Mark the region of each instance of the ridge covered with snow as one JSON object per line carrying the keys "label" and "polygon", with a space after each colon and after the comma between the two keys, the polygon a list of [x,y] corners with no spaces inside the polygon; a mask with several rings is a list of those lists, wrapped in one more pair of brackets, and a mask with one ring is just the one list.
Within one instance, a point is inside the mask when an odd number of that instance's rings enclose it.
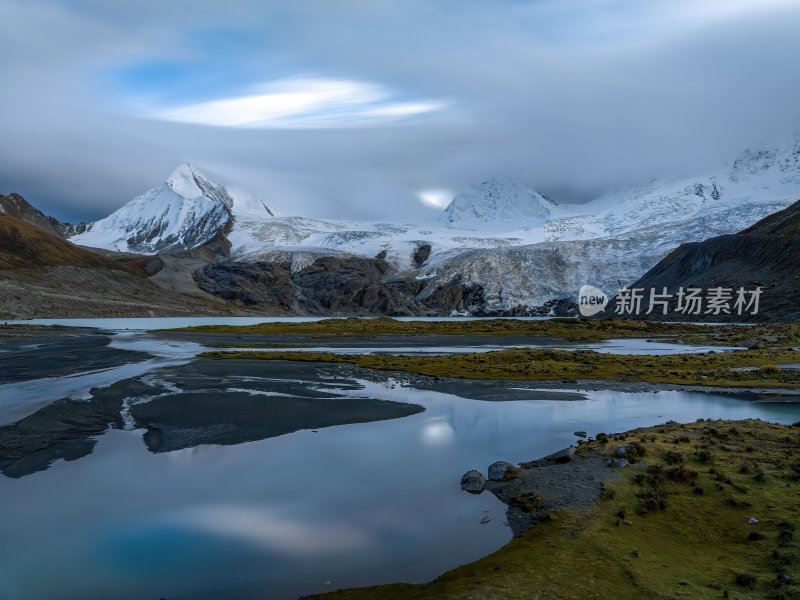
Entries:
{"label": "ridge covered with snow", "polygon": [[522,223],[530,226],[543,225],[550,217],[556,204],[548,198],[529,188],[514,178],[508,177],[492,177],[470,186],[469,189],[457,195],[444,210],[439,219],[439,223],[448,227],[455,227],[467,229],[492,230],[515,228]]}
{"label": "ridge covered with snow", "polygon": [[76,244],[113,250],[149,254],[187,250],[209,241],[230,224],[236,209],[234,200],[225,188],[214,184],[190,164],[186,163],[177,168],[162,185],[154,188],[135,198],[107,217],[89,225],[86,231],[70,239]]}
{"label": "ridge covered with snow", "polygon": [[[520,305],[539,306],[551,299],[574,295],[579,287],[588,282],[612,294],[620,284],[633,282],[678,245],[741,230],[800,199],[800,135],[788,144],[774,149],[744,152],[721,172],[698,177],[652,182],[603,196],[582,205],[558,204],[511,178],[488,178],[457,195],[433,224],[415,224],[326,220],[297,216],[277,216],[265,203],[245,193],[231,194],[208,180],[188,163],[178,168],[165,183],[138,197],[71,240],[83,245],[144,253],[174,252],[203,244],[222,231],[231,243],[231,257],[242,262],[290,258],[293,268],[302,268],[317,257],[334,255],[385,256],[395,271],[437,284],[457,282],[481,285],[490,308],[502,311]],[[430,255],[420,264],[415,250],[430,245]]]}

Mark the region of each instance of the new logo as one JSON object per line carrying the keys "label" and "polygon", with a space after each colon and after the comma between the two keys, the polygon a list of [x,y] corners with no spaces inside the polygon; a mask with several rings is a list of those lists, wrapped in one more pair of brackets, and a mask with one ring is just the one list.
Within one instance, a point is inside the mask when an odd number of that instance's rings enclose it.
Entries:
{"label": "new logo", "polygon": [[604,311],[609,300],[607,296],[602,290],[590,285],[584,285],[579,289],[578,302],[579,313],[584,316],[591,316]]}

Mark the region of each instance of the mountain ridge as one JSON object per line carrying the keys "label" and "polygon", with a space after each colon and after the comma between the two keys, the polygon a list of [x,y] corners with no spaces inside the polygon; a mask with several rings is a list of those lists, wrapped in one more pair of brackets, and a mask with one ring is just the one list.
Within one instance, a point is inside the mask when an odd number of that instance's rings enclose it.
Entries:
{"label": "mountain ridge", "polygon": [[[333,299],[321,300],[308,288],[308,268],[326,261],[326,286],[340,276],[369,296],[394,281],[385,292],[397,314],[439,314],[449,306],[458,314],[503,315],[541,314],[542,309],[564,298],[574,298],[582,284],[593,284],[610,295],[639,278],[680,245],[743,230],[776,211],[784,209],[800,195],[800,136],[778,149],[742,152],[730,165],[716,174],[665,181],[656,180],[579,205],[557,204],[512,178],[487,178],[456,197],[442,213],[439,223],[417,224],[314,219],[300,216],[277,216],[263,201],[240,194],[232,195],[188,164],[181,165],[164,183],[139,196],[69,240],[75,243],[119,251],[175,256],[215,265],[195,279],[219,297],[234,304],[272,310],[276,306],[268,289],[270,278],[291,279],[296,301],[278,303],[280,310],[348,310],[348,303]],[[265,263],[284,269],[279,276],[245,266]],[[438,298],[449,295],[461,289],[469,300],[443,303]],[[366,264],[377,259],[387,264],[379,277]],[[372,311],[377,304],[361,305],[359,299],[352,309]],[[246,272],[262,282],[254,287],[247,279]],[[248,303],[260,297],[265,305]]]}

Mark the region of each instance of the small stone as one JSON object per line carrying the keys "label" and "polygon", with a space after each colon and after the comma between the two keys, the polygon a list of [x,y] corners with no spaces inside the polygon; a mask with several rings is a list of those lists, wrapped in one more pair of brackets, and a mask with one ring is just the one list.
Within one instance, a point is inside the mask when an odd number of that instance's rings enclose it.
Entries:
{"label": "small stone", "polygon": [[498,461],[489,466],[488,471],[488,479],[496,481],[502,480],[508,468],[512,468],[514,466],[510,463],[505,461]]}
{"label": "small stone", "polygon": [[616,458],[614,459],[613,460],[613,466],[616,468],[620,468],[627,467],[629,464],[627,460],[623,458]]}
{"label": "small stone", "polygon": [[486,480],[486,479],[478,470],[469,470],[461,477],[461,489],[470,493],[480,494],[483,490]]}
{"label": "small stone", "polygon": [[759,523],[759,520],[752,517],[748,520],[749,524],[755,524]]}

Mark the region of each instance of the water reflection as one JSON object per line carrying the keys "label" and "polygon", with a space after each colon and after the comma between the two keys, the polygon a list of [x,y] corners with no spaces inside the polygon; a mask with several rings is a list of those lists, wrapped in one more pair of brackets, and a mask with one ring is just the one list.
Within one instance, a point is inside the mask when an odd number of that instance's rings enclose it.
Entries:
{"label": "water reflection", "polygon": [[[61,597],[139,599],[145,597],[177,597],[202,600],[222,597],[282,599],[348,586],[403,580],[420,582],[497,549],[511,537],[503,522],[504,507],[492,496],[461,494],[458,483],[461,474],[472,467],[484,470],[497,459],[519,462],[539,457],[573,443],[575,430],[615,432],[674,419],[683,422],[704,418],[759,418],[783,422],[800,421],[798,404],[754,402],[727,395],[679,392],[629,393],[606,391],[584,391],[585,400],[567,401],[524,399],[508,402],[470,400],[456,395],[457,387],[434,391],[363,381],[361,390],[343,386],[338,395],[410,402],[424,406],[427,411],[400,419],[329,427],[230,446],[210,445],[154,455],[145,449],[139,431],[114,430],[100,437],[94,454],[78,461],[54,463],[49,470],[16,480],[0,478],[2,545],[0,549],[0,598],[35,600]],[[486,510],[493,521],[481,525]]]}
{"label": "water reflection", "polygon": [[433,446],[443,446],[452,444],[455,439],[455,432],[450,424],[444,418],[432,418],[423,428],[420,436],[423,443]]}

